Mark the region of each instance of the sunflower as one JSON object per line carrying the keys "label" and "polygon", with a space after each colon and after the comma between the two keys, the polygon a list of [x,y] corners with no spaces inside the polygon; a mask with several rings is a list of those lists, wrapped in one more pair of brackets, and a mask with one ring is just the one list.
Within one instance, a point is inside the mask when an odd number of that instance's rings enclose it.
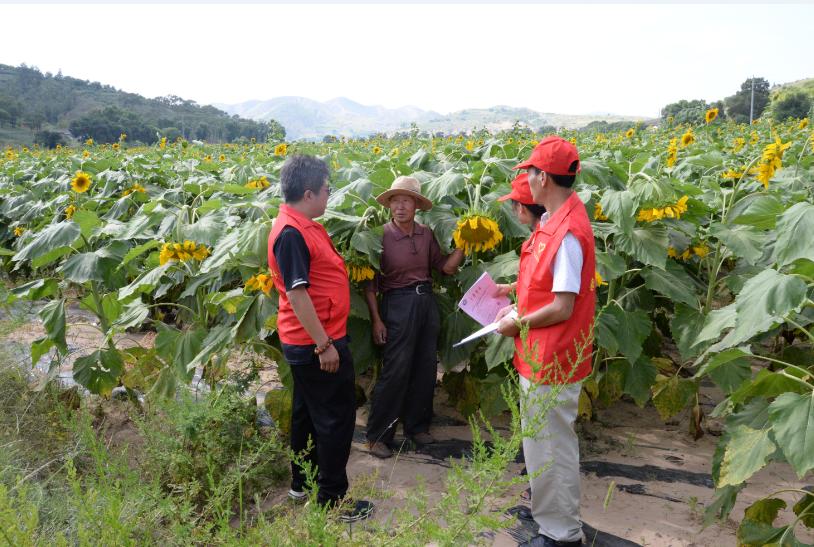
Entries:
{"label": "sunflower", "polygon": [[733,152],[736,153],[740,152],[741,149],[745,146],[746,142],[745,138],[741,137],[736,137],[733,143]]}
{"label": "sunflower", "polygon": [[596,271],[595,269],[595,274],[594,279],[596,286],[601,286],[609,284],[603,279],[603,278],[597,269]]}
{"label": "sunflower", "polygon": [[91,138],[88,138],[85,142],[86,145],[89,146],[93,146],[94,142],[95,141]]}
{"label": "sunflower", "polygon": [[778,136],[773,143],[767,145],[764,149],[760,164],[758,168],[758,179],[764,186],[764,188],[768,189],[770,179],[774,176],[776,170],[782,167],[782,157],[785,151],[791,146],[791,142],[783,143]]}
{"label": "sunflower", "polygon": [[635,129],[633,128],[629,128],[625,133],[625,137],[630,139],[631,138],[635,135]]}
{"label": "sunflower", "polygon": [[133,193],[146,193],[146,191],[144,187],[137,183],[135,183],[132,187],[127,189],[123,191],[123,196],[127,196]]}
{"label": "sunflower", "polygon": [[472,152],[474,148],[475,144],[474,141],[470,140],[467,140],[465,144],[465,149],[470,152]]}
{"label": "sunflower", "polygon": [[595,202],[594,213],[594,220],[600,221],[604,221],[609,220],[607,216],[603,214],[602,206],[598,201],[596,204]]}
{"label": "sunflower", "polygon": [[245,186],[246,188],[255,189],[264,189],[270,186],[270,184],[265,176],[262,176],[258,179],[250,180]]}
{"label": "sunflower", "polygon": [[165,243],[162,248],[159,255],[159,264],[163,265],[171,260],[177,260],[183,262],[193,259],[201,261],[208,257],[210,253],[207,247],[203,244],[197,245],[194,241],[186,240],[182,243]]}
{"label": "sunflower", "polygon": [[261,291],[268,296],[273,288],[273,278],[271,274],[260,273],[262,274],[257,274],[249,278],[244,285],[245,289],[252,291]]}
{"label": "sunflower", "polygon": [[382,150],[382,148],[378,146],[374,146],[372,152],[373,150],[373,154],[377,155],[381,154]]}
{"label": "sunflower", "polygon": [[719,113],[719,109],[716,107],[710,109],[706,111],[705,116],[705,122],[708,124],[714,121],[717,117]]}
{"label": "sunflower", "polygon": [[355,263],[345,265],[351,281],[357,283],[373,279],[375,275],[374,271],[368,264]]}
{"label": "sunflower", "polygon": [[695,142],[695,137],[690,127],[681,137],[681,147],[687,147]]}
{"label": "sunflower", "polygon": [[77,171],[74,177],[71,182],[71,187],[74,191],[78,193],[82,193],[87,192],[89,188],[91,183],[91,178],[89,174],[82,171]]}
{"label": "sunflower", "polygon": [[160,149],[164,149],[165,148],[167,143],[167,139],[166,137],[162,137],[159,142],[159,145]]}
{"label": "sunflower", "polygon": [[679,254],[677,251],[677,249],[671,246],[668,246],[667,251],[667,256],[671,258],[678,258]]}
{"label": "sunflower", "polygon": [[701,258],[703,258],[709,254],[709,247],[702,243],[692,247],[692,251]]}
{"label": "sunflower", "polygon": [[127,134],[123,132],[120,135],[119,140],[121,141],[125,141],[127,137]]}
{"label": "sunflower", "polygon": [[801,130],[805,129],[808,125],[809,124],[809,120],[806,116],[806,118],[801,119],[798,125],[798,129]]}
{"label": "sunflower", "polygon": [[19,237],[23,235],[25,231],[25,228],[21,226],[18,226],[14,228],[14,235],[17,237]]}
{"label": "sunflower", "polygon": [[76,211],[76,206],[72,204],[70,204],[65,210],[65,218],[68,220],[72,219],[73,216]]}
{"label": "sunflower", "polygon": [[120,149],[120,145],[117,143],[113,143],[111,146],[112,149],[114,150],[118,150]]}
{"label": "sunflower", "polygon": [[225,162],[226,160],[226,155],[224,154],[220,154],[219,157],[219,161],[221,162]]}
{"label": "sunflower", "polygon": [[678,147],[677,144],[677,138],[671,138],[668,146],[667,155],[667,167],[673,167],[677,160]]}
{"label": "sunflower", "polygon": [[276,145],[274,149],[274,155],[283,157],[286,156],[287,152],[287,144],[285,143],[281,143],[277,145]]}
{"label": "sunflower", "polygon": [[453,239],[457,249],[461,249],[467,254],[477,251],[487,251],[496,247],[503,238],[502,234],[496,221],[489,217],[478,213],[474,213],[464,217],[458,221],[457,226],[453,234]]}
{"label": "sunflower", "polygon": [[91,154],[90,153],[88,150],[84,150],[82,155],[84,156],[82,157],[86,159],[89,158]]}

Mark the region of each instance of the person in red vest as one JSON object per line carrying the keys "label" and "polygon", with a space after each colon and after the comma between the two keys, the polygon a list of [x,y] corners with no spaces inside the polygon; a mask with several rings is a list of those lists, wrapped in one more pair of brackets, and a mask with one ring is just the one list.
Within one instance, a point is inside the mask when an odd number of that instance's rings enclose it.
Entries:
{"label": "person in red vest", "polygon": [[[344,499],[348,488],[346,469],[355,423],[355,374],[346,331],[346,323],[350,308],[350,286],[343,259],[335,249],[324,227],[313,220],[325,212],[330,191],[328,168],[324,162],[312,156],[293,156],[286,161],[280,173],[280,182],[284,200],[269,236],[268,261],[279,300],[277,327],[285,359],[289,363],[294,384],[291,429],[291,446],[294,453],[305,454],[310,437],[314,447],[303,457],[317,468],[317,502],[331,507]],[[289,497],[299,501],[307,497],[305,472],[296,462],[292,462],[292,480]],[[350,504],[340,517],[341,521],[352,522],[366,518],[373,512],[373,504],[360,500]]]}
{"label": "person in red vest", "polygon": [[[593,232],[584,205],[572,188],[580,168],[579,156],[576,147],[567,140],[553,136],[544,139],[535,147],[529,159],[514,168],[527,170],[529,187],[535,203],[544,206],[546,211],[530,238],[522,245],[518,278],[515,284],[498,286],[498,294],[507,294],[514,288],[517,294],[517,318],[506,317],[512,306],[500,311],[498,333],[515,338],[514,364],[520,376],[524,426],[537,420],[550,397],[556,397],[556,404],[548,410],[541,430],[532,438],[524,438],[523,447],[526,466],[530,477],[532,512],[540,533],[528,541],[527,545],[553,547],[574,547],[582,544],[582,526],[579,513],[580,481],[578,438],[574,429],[582,380],[591,372],[592,339],[595,308],[595,253]],[[520,324],[528,327],[527,337],[520,337]]]}

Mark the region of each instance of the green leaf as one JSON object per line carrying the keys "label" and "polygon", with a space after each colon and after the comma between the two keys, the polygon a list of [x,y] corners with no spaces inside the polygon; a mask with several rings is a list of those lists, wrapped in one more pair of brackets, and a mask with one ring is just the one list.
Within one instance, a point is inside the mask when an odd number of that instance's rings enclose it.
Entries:
{"label": "green leaf", "polygon": [[789,392],[805,392],[805,388],[800,382],[778,372],[774,372],[768,369],[762,369],[755,376],[751,382],[747,382],[740,386],[730,397],[733,403],[738,403],[743,402],[755,397],[774,397]]}
{"label": "green leaf", "polygon": [[161,279],[167,272],[173,263],[168,262],[149,271],[136,279],[129,285],[120,289],[118,293],[119,299],[123,301],[127,301],[141,293],[149,293],[159,284]]}
{"label": "green leaf", "polygon": [[47,338],[53,341],[58,348],[63,354],[68,352],[65,338],[66,328],[66,321],[64,305],[65,299],[56,299],[49,302],[43,306],[38,314],[43,323],[46,333]]}
{"label": "green leaf", "polygon": [[774,498],[764,498],[754,503],[745,509],[744,518],[757,522],[771,525],[776,519],[780,510],[787,507],[786,502],[780,499]]}
{"label": "green leaf", "polygon": [[635,363],[631,365],[625,376],[624,392],[630,395],[634,400],[638,406],[643,407],[650,397],[650,389],[655,381],[658,370],[655,364],[647,356],[641,356]]}
{"label": "green leaf", "polygon": [[119,378],[123,371],[123,362],[117,350],[106,349],[96,351],[89,355],[77,359],[73,366],[73,376],[76,381],[93,393],[108,396],[119,383]]}
{"label": "green leaf", "polygon": [[745,381],[751,377],[751,366],[749,359],[752,355],[747,345],[740,348],[732,348],[713,355],[695,374],[696,379],[706,374],[727,394],[734,392]]}
{"label": "green leaf", "polygon": [[672,336],[682,358],[686,360],[696,356],[703,348],[696,347],[696,340],[704,325],[705,317],[698,309],[692,308],[679,303],[675,307],[674,314],[670,324],[670,328]]}
{"label": "green leaf", "polygon": [[197,222],[191,225],[184,226],[181,231],[183,240],[190,240],[196,243],[211,246],[216,244],[228,227],[226,221],[226,215],[219,211],[200,218]]}
{"label": "green leaf", "polygon": [[60,252],[70,252],[70,246],[79,238],[81,231],[79,225],[74,222],[68,221],[58,223],[49,225],[34,236],[17,254],[12,257],[12,261],[18,262],[26,260],[33,260],[46,255],[51,256],[55,253]]}
{"label": "green leaf", "polygon": [[356,317],[350,317],[347,324],[347,328],[351,341],[350,347],[353,358],[354,368],[357,374],[364,374],[378,359],[378,355],[372,340],[370,322]]}
{"label": "green leaf", "polygon": [[682,302],[694,308],[699,308],[699,303],[695,288],[695,284],[691,277],[686,272],[683,267],[673,261],[669,261],[666,265],[666,269],[660,269],[649,267],[642,270],[641,274],[645,281],[645,287],[666,296],[676,302]]}
{"label": "green leaf", "polygon": [[46,355],[50,349],[54,347],[54,341],[47,337],[43,337],[32,342],[30,351],[31,355],[32,367],[36,367],[42,356]]}
{"label": "green leaf", "polygon": [[767,234],[751,226],[736,226],[730,227],[720,224],[716,224],[711,227],[712,232],[737,258],[742,258],[749,264],[756,264],[762,257],[767,238]]}
{"label": "green leaf", "polygon": [[700,330],[694,340],[690,345],[690,347],[719,338],[722,332],[727,329],[733,328],[735,325],[737,313],[735,304],[733,303],[723,308],[715,310],[713,310],[707,315]]}
{"label": "green leaf", "polygon": [[159,240],[151,240],[146,243],[137,246],[129,250],[121,262],[120,268],[126,265],[130,262],[144,253],[158,247],[162,247],[163,242]]}
{"label": "green leaf", "polygon": [[[784,206],[775,196],[769,195],[760,195],[754,194],[752,199],[747,198],[736,204],[736,209],[742,202],[744,206],[732,220],[733,224],[745,225],[749,225],[762,230],[769,230],[774,229],[778,218],[784,211]],[[733,208],[733,213],[737,212]]]}
{"label": "green leaf", "polygon": [[714,500],[707,507],[704,514],[704,520],[703,525],[704,529],[717,520],[725,521],[728,517],[734,507],[738,494],[744,485],[733,486],[729,485],[721,488],[716,488]]}
{"label": "green leaf", "polygon": [[110,259],[103,259],[95,252],[86,252],[73,255],[66,260],[60,269],[65,279],[80,284],[89,281],[104,281],[104,271],[108,269],[112,269],[116,267],[116,262]]}
{"label": "green leaf", "polygon": [[173,355],[173,364],[179,376],[187,381],[191,381],[192,373],[187,367],[200,352],[207,334],[206,330],[202,328],[195,328],[179,333],[175,341]]}
{"label": "green leaf", "polygon": [[56,295],[58,291],[58,281],[53,278],[42,278],[16,287],[9,292],[15,299],[20,298],[26,298],[33,301]]}
{"label": "green leaf", "polygon": [[[738,529],[737,535],[739,547],[763,547],[771,545],[777,545],[777,541],[786,534],[788,526],[778,528],[748,519],[744,519]],[[794,538],[793,534],[789,534],[781,547],[804,547]]]}
{"label": "green leaf", "polygon": [[718,486],[735,485],[741,484],[766,465],[767,459],[777,449],[771,438],[771,432],[769,428],[757,430],[742,425],[734,428],[730,431],[730,440],[726,447],[720,471],[720,478]]}
{"label": "green leaf", "polygon": [[613,354],[621,352],[632,365],[638,360],[642,352],[642,344],[652,330],[652,324],[647,313],[642,310],[626,312],[614,303],[602,309],[597,320],[597,339],[600,345]]}
{"label": "green leaf", "polygon": [[380,269],[380,258],[382,250],[382,230],[380,227],[372,230],[364,230],[356,231],[351,238],[350,243],[351,247],[357,251],[366,255],[374,269]]}
{"label": "green leaf", "polygon": [[504,364],[512,361],[515,351],[514,339],[506,336],[494,336],[488,338],[485,353],[485,359],[487,367],[489,371]]}
{"label": "green leaf", "polygon": [[652,386],[653,398],[653,402],[662,419],[666,420],[677,414],[687,406],[691,399],[697,392],[697,382],[675,376],[658,381]]}
{"label": "green leaf", "polygon": [[[149,308],[140,300],[134,300],[126,304],[121,308],[120,306],[118,315],[114,317],[107,316],[107,319],[112,322],[112,326],[123,331],[128,328],[132,328],[139,327],[147,318],[149,314]],[[112,308],[107,308],[105,313],[110,313]]]}
{"label": "green leaf", "polygon": [[664,269],[667,261],[667,249],[669,241],[666,226],[659,224],[649,224],[644,226],[634,228],[629,234],[618,234],[615,239],[616,246],[620,251],[624,252],[634,260]]}
{"label": "green leaf", "polygon": [[793,507],[793,512],[799,517],[801,517],[801,521],[809,528],[814,528],[814,495],[810,494],[805,494]]}
{"label": "green leaf", "polygon": [[717,347],[718,350],[745,342],[757,334],[762,333],[772,328],[774,324],[784,322],[787,315],[793,311],[799,311],[806,300],[806,283],[798,277],[782,274],[774,270],[768,269],[763,271],[747,281],[736,299],[735,304],[737,313],[734,330],[732,336],[727,338],[725,347]]}
{"label": "green leaf", "polygon": [[604,281],[610,281],[619,278],[626,272],[626,264],[625,259],[621,256],[601,251],[596,251],[596,264],[597,268]]}
{"label": "green leaf", "polygon": [[72,220],[80,226],[82,236],[86,238],[90,238],[95,228],[102,224],[95,212],[89,210],[81,209],[75,212],[72,218]]}
{"label": "green leaf", "polygon": [[800,202],[791,207],[778,219],[776,231],[777,235],[777,241],[774,247],[773,260],[781,266],[791,263],[800,258],[814,260],[814,248],[809,237],[803,234],[814,234],[814,204],[806,202]]}
{"label": "green leaf", "polygon": [[629,190],[619,191],[609,189],[604,192],[601,198],[600,203],[604,215],[606,216],[625,233],[629,233],[634,227],[636,220],[636,202],[633,194]]}
{"label": "green leaf", "polygon": [[800,480],[809,470],[814,469],[814,392],[809,392],[805,394],[785,393],[777,397],[769,407],[769,414],[773,433],[776,441],[788,461],[795,470]]}
{"label": "green leaf", "polygon": [[191,371],[200,366],[206,365],[214,355],[223,350],[231,343],[233,339],[232,328],[225,325],[217,325],[214,327],[210,328],[208,333],[202,345],[201,351],[195,357],[187,366],[187,370]]}
{"label": "green leaf", "polygon": [[464,188],[466,181],[462,174],[450,170],[439,176],[431,179],[423,185],[424,194],[432,201],[440,201],[446,196],[455,196]]}

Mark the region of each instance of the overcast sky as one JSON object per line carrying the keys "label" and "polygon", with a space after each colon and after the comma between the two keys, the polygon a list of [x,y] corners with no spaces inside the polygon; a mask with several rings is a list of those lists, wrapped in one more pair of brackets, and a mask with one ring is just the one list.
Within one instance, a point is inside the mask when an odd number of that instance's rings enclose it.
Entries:
{"label": "overcast sky", "polygon": [[539,5],[432,4],[402,5],[276,5],[248,4],[32,5],[0,4],[0,63],[17,66],[22,63],[47,71],[99,82],[150,97],[173,94],[205,104],[230,103],[292,95],[322,100],[343,96],[362,103],[395,107],[411,105],[444,113],[465,108],[507,105],[557,113],[608,113],[655,116],[663,105],[683,98],[713,101],[734,93],[749,75],[763,76],[773,84],[814,77],[814,5],[671,5],[613,4]]}

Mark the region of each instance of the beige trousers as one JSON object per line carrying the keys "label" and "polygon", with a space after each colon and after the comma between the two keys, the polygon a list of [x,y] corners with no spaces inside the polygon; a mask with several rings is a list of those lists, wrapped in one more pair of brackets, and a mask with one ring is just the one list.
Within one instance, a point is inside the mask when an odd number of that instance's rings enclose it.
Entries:
{"label": "beige trousers", "polygon": [[523,447],[526,466],[530,479],[532,508],[532,514],[540,529],[540,533],[558,541],[576,541],[582,539],[582,526],[579,513],[580,493],[579,443],[574,427],[578,411],[578,404],[581,387],[580,383],[562,386],[555,403],[551,401],[552,391],[561,388],[544,385],[532,385],[527,379],[520,377],[521,387],[525,395],[522,416],[524,429],[546,407],[550,407],[540,431],[532,438],[524,438]]}

